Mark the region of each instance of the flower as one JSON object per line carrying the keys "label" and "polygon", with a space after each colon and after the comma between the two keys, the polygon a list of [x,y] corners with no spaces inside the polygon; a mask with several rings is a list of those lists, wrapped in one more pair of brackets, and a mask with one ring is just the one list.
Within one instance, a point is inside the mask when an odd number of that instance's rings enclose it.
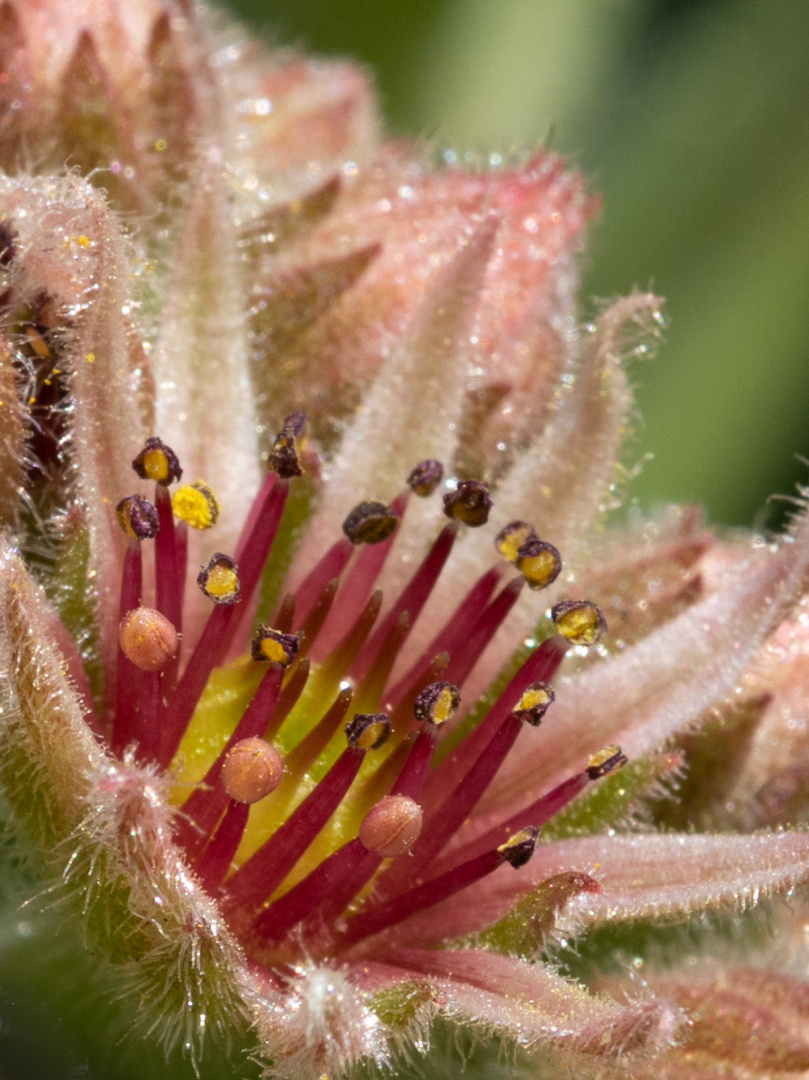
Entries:
{"label": "flower", "polygon": [[[658,297],[635,293],[577,327],[575,253],[597,204],[559,158],[546,153],[482,175],[433,168],[414,147],[374,147],[375,116],[361,76],[349,67],[262,54],[187,5],[109,6],[104,16],[6,3],[1,10],[8,56],[0,186],[0,262],[5,335],[0,430],[2,777],[8,803],[137,1002],[141,1027],[198,1061],[202,1043],[248,1021],[269,1075],[298,1078],[341,1075],[363,1060],[384,1065],[398,1046],[422,1045],[437,1013],[531,1049],[551,1047],[579,1072],[712,1076],[741,1064],[753,1075],[807,1067],[798,926],[779,910],[779,929],[794,975],[775,975],[766,949],[752,972],[717,956],[693,974],[671,970],[584,987],[543,960],[543,952],[605,927],[729,911],[804,883],[809,855],[807,832],[784,826],[806,811],[800,768],[783,748],[804,745],[790,724],[805,647],[800,599],[809,566],[809,535],[802,517],[779,543],[715,540],[692,511],[674,511],[619,534],[600,527],[619,498],[619,454],[633,415],[624,363],[651,350],[660,322]],[[658,800],[680,784],[679,808]],[[767,1039],[738,1042],[750,1024]]]}

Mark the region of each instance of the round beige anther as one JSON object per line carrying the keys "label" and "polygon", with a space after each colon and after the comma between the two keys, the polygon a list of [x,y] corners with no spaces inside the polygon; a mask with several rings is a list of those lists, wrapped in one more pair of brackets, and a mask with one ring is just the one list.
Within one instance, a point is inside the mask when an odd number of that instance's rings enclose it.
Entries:
{"label": "round beige anther", "polygon": [[228,753],[222,766],[221,779],[225,791],[230,798],[238,802],[249,804],[257,802],[273,792],[280,784],[283,774],[283,763],[281,757],[272,745],[261,738],[255,737],[239,741]]}
{"label": "round beige anther", "polygon": [[422,809],[414,800],[406,796],[396,795],[384,797],[374,805],[365,817],[360,828],[359,837],[365,848],[384,858],[393,858],[407,853],[420,834],[423,821]]}
{"label": "round beige anther", "polygon": [[179,640],[176,628],[160,611],[146,607],[139,607],[127,613],[119,624],[119,641],[122,651],[135,666],[144,671],[159,671],[176,654]]}

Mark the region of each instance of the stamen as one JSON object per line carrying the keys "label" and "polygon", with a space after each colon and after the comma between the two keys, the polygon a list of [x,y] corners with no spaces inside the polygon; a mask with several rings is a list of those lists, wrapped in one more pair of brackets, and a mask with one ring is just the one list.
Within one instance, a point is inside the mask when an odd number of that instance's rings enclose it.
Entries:
{"label": "stamen", "polygon": [[559,575],[562,569],[562,560],[559,552],[553,545],[534,536],[527,539],[519,548],[515,562],[516,566],[532,590],[541,590],[553,583]]}
{"label": "stamen", "polygon": [[618,746],[609,746],[592,756],[586,769],[568,778],[554,788],[469,843],[453,851],[441,861],[442,865],[461,863],[488,849],[509,835],[524,822],[528,820],[541,827],[563,809],[592,782],[622,767],[628,761]]}
{"label": "stamen", "polygon": [[383,648],[386,638],[402,613],[407,611],[412,626],[420,614],[451,553],[457,534],[457,526],[450,524],[443,529],[397,601],[360,653],[351,669],[351,676],[358,680],[363,679]]}
{"label": "stamen", "polygon": [[358,713],[346,724],[345,731],[349,746],[365,750],[372,750],[380,748],[388,741],[392,729],[390,719],[385,713],[367,714]]}
{"label": "stamen", "polygon": [[176,628],[178,633],[182,633],[182,616],[187,558],[187,525],[183,522],[175,523],[171,502],[171,497],[166,487],[158,484],[156,488],[156,502],[160,525],[155,546],[156,606]]}
{"label": "stamen", "polygon": [[203,888],[210,893],[214,893],[219,889],[229,870],[242,839],[249,818],[250,804],[231,799],[221,821],[204,851],[195,863],[194,868],[201,881]]}
{"label": "stamen", "polygon": [[217,552],[211,558],[207,564],[201,568],[197,578],[197,583],[205,595],[216,604],[232,605],[239,600],[240,586],[237,564],[229,555]]}
{"label": "stamen", "polygon": [[332,607],[339,588],[339,578],[332,578],[327,584],[318,600],[307,617],[300,626],[299,632],[302,645],[302,651],[308,652],[315,643]]}
{"label": "stamen", "polygon": [[443,498],[445,516],[461,521],[471,527],[479,527],[486,524],[493,505],[487,485],[480,481],[474,480],[467,480],[459,482],[454,491],[446,493]]}
{"label": "stamen", "polygon": [[534,682],[523,694],[514,710],[515,715],[523,721],[538,727],[542,719],[555,698],[554,692],[549,684],[545,682]]}
{"label": "stamen", "polygon": [[476,882],[507,862],[517,869],[525,865],[534,852],[539,829],[529,827],[521,830],[504,844],[413,888],[376,907],[367,909],[351,920],[343,940],[344,947],[353,945],[364,938],[388,928],[419,912],[435,905]]}
{"label": "stamen", "polygon": [[296,609],[299,623],[304,623],[320,600],[329,582],[334,579],[339,579],[353,552],[353,546],[347,538],[343,537],[334,544],[307,576],[296,591]]}
{"label": "stamen", "polygon": [[119,625],[119,642],[125,656],[141,671],[158,672],[175,655],[178,644],[177,631],[164,615],[155,609],[139,607],[127,613]]}
{"label": "stamen", "polygon": [[198,480],[190,485],[185,485],[177,490],[172,497],[173,514],[193,528],[200,530],[205,530],[212,527],[218,519],[220,511],[220,505],[212,489],[202,480]]}
{"label": "stamen", "polygon": [[[361,766],[366,750],[349,743],[334,765],[309,795],[266,842],[235,872],[228,882],[224,904],[226,914],[259,906],[274,893],[323,828],[347,793]],[[370,725],[372,735],[376,724]]]}
{"label": "stamen", "polygon": [[140,540],[151,539],[157,535],[160,525],[158,512],[155,506],[146,499],[139,495],[133,495],[120,500],[116,507],[116,515],[121,529],[132,539]]}
{"label": "stamen", "polygon": [[461,697],[458,687],[452,683],[444,681],[433,683],[424,688],[415,700],[413,710],[416,721],[423,721],[439,726],[454,717],[460,705]]}
{"label": "stamen", "polygon": [[324,716],[312,730],[291,752],[286,759],[288,774],[291,784],[297,785],[299,779],[318,758],[336,733],[344,719],[353,698],[353,691],[349,688],[342,690]]}
{"label": "stamen", "polygon": [[399,523],[399,516],[392,507],[378,501],[364,501],[355,506],[343,522],[343,532],[353,545],[377,545],[392,535]]}
{"label": "stamen", "polygon": [[440,461],[433,459],[425,459],[414,467],[407,480],[408,486],[418,497],[427,497],[433,493],[443,478],[444,469]]}
{"label": "stamen", "polygon": [[484,610],[463,647],[457,649],[447,670],[447,677],[459,685],[463,684],[475,665],[518,600],[524,584],[522,578],[516,578],[505,586]]}
{"label": "stamen", "polygon": [[536,536],[534,528],[531,524],[519,520],[515,520],[504,527],[495,537],[494,544],[497,551],[510,562],[516,563],[519,549],[528,540]]}
{"label": "stamen", "polygon": [[284,596],[277,613],[273,620],[273,624],[276,630],[283,634],[291,634],[294,621],[296,602],[294,594],[289,593]]}
{"label": "stamen", "polygon": [[[115,706],[111,744],[113,752],[119,756],[136,735],[137,713],[140,690],[141,672],[128,658],[119,643],[116,673]],[[140,604],[142,588],[142,554],[138,540],[130,540],[125,553],[122,573],[119,612],[121,622]]]}
{"label": "stamen", "polygon": [[275,737],[289,714],[297,703],[307,683],[310,671],[310,662],[308,658],[303,658],[293,667],[288,678],[279,695],[278,703],[264,734],[265,739],[271,739]]}
{"label": "stamen", "polygon": [[378,708],[386,685],[402,644],[409,633],[411,622],[408,612],[402,612],[389,632],[377,657],[365,678],[356,690],[356,702],[358,708]]}
{"label": "stamen", "polygon": [[606,621],[599,607],[590,601],[578,601],[566,600],[555,605],[551,610],[551,616],[559,632],[572,643],[578,645],[591,645],[597,643],[607,631]]}
{"label": "stamen", "polygon": [[141,479],[153,480],[156,484],[166,487],[173,483],[179,482],[182,477],[182,470],[177,456],[172,449],[156,437],[150,437],[146,442],[143,448],[132,462],[132,468]]}

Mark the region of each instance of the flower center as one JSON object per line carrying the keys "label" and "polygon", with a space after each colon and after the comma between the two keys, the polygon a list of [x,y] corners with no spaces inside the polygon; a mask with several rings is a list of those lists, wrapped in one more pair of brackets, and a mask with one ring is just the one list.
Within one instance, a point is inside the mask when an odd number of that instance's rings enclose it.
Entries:
{"label": "flower center", "polygon": [[[348,512],[340,536],[268,622],[257,625],[247,657],[225,662],[247,631],[262,575],[272,560],[291,484],[303,473],[305,417],[298,413],[286,419],[269,456],[270,469],[233,555],[216,552],[198,574],[197,584],[213,606],[188,656],[181,656],[189,528],[210,529],[220,514],[217,498],[204,481],[177,487],[183,473],[174,451],[152,437],[132,464],[139,477],[155,483],[154,504],[140,494],[123,497],[116,510],[128,540],[121,585],[118,667],[109,733],[110,749],[171,771],[177,808],[175,840],[251,956],[273,967],[307,955],[333,955],[366,947],[364,942],[470,886],[507,863],[517,871],[532,857],[541,826],[591,783],[626,762],[618,746],[599,750],[579,772],[526,807],[487,827],[473,828],[475,811],[524,729],[538,727],[555,698],[550,683],[571,644],[594,644],[607,629],[602,614],[590,601],[563,601],[551,609],[551,631],[531,650],[490,704],[471,713],[463,698],[465,681],[518,599],[525,582],[534,591],[549,586],[561,573],[561,555],[525,522],[514,522],[494,537],[494,548],[518,573],[505,583],[501,565],[487,570],[471,587],[430,642],[406,665],[402,648],[430,597],[462,529],[485,527],[493,501],[485,483],[464,479],[443,496],[443,514],[450,519],[384,617],[377,582],[411,497],[429,498],[444,476],[439,461],[418,463],[393,504],[365,499]],[[154,541],[154,607],[143,606],[143,544]]]}

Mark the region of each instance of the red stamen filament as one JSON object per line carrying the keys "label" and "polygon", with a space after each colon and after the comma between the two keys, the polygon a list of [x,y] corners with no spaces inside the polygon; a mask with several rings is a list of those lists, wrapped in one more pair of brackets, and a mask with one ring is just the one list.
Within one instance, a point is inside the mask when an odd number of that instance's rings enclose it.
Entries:
{"label": "red stamen filament", "polygon": [[347,538],[343,537],[335,543],[299,586],[295,593],[297,615],[301,626],[311,614],[314,608],[318,604],[327,585],[333,579],[339,579],[353,552],[353,546]]}
{"label": "red stamen filament", "polygon": [[211,893],[217,891],[229,870],[245,830],[249,815],[250,805],[230,799],[224,816],[205,850],[196,863],[195,869],[201,880],[204,888]]}
{"label": "red stamen filament", "polygon": [[[119,645],[117,660],[115,707],[111,743],[112,751],[120,758],[125,748],[136,738],[138,705],[140,698],[141,672],[126,656]],[[139,541],[132,539],[127,545],[122,573],[119,615],[121,620],[131,611],[139,606],[142,592],[142,555]]]}

